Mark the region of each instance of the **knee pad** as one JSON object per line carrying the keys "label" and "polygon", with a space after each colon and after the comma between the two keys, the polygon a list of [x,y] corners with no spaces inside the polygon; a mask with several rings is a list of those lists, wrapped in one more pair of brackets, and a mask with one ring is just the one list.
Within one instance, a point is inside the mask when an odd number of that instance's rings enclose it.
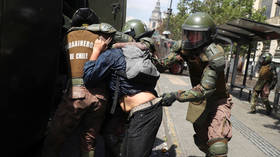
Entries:
{"label": "knee pad", "polygon": [[227,146],[228,140],[225,138],[214,138],[216,139],[212,139],[207,142],[208,146],[209,146],[207,155],[210,157],[225,157],[227,156],[228,148],[228,144]]}
{"label": "knee pad", "polygon": [[250,102],[252,106],[253,105],[256,105],[258,96],[258,93],[255,91],[253,91]]}

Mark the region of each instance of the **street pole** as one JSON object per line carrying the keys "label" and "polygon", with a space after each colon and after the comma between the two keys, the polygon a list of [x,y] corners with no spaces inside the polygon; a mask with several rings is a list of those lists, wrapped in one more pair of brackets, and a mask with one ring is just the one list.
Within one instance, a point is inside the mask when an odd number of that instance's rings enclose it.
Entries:
{"label": "street pole", "polygon": [[172,0],[170,1],[170,5],[167,11],[168,16],[167,19],[168,17],[166,27],[166,31],[168,31],[169,22],[170,18],[170,16],[172,13],[172,7],[171,9],[172,5]]}

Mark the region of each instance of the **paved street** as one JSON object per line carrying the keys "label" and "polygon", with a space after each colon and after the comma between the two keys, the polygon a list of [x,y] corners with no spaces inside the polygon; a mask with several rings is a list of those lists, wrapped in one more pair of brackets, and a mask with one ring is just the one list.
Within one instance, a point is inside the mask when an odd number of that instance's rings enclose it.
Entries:
{"label": "paved street", "polygon": [[[233,157],[263,157],[267,156],[272,157],[280,157],[280,115],[275,113],[269,116],[265,115],[265,111],[262,106],[258,106],[258,114],[248,114],[249,108],[249,104],[245,97],[247,93],[243,94],[244,98],[238,99],[239,91],[238,89],[232,91],[234,105],[232,111],[231,121],[233,126],[233,137],[229,144],[229,152],[228,156]],[[164,107],[164,114],[161,128],[162,132],[159,132],[158,137],[162,141],[162,145],[166,143],[169,150],[169,156],[174,157],[190,157],[205,156],[195,145],[192,137],[194,133],[191,122],[185,121],[188,103],[182,103],[176,102],[170,107]],[[189,77],[187,76],[174,75],[162,73],[157,87],[158,92],[160,93],[173,91],[181,89],[187,89],[191,88]],[[272,97],[270,97],[270,101],[272,102]]]}
{"label": "paved street", "polygon": [[[249,106],[247,99],[248,94],[244,93],[240,99],[238,98],[239,94],[239,89],[232,91],[234,105],[232,111],[231,121],[233,126],[233,137],[229,143],[229,157],[280,157],[280,115],[274,113],[270,116],[264,115],[265,111],[263,106],[258,106],[258,114],[248,114]],[[156,139],[151,157],[201,157],[205,155],[195,146],[192,136],[193,137],[194,132],[191,123],[185,120],[188,106],[188,103],[182,103],[176,102],[170,107],[164,107],[163,120]],[[178,90],[190,89],[191,88],[189,76],[181,75],[173,75],[165,73],[162,73],[156,88],[159,94]],[[64,150],[63,156],[72,157],[79,157],[78,151],[79,149],[78,143],[79,139],[78,136],[72,136],[67,143]],[[103,139],[99,136],[96,150],[97,154],[96,157],[104,157]],[[272,96],[270,96],[270,101],[274,100]]]}

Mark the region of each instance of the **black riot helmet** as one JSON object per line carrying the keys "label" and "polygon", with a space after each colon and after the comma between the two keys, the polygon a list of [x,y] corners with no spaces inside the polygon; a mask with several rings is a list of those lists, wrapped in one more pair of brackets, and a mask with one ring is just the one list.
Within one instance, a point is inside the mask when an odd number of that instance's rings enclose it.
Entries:
{"label": "black riot helmet", "polygon": [[181,47],[185,50],[192,50],[200,48],[208,45],[215,39],[216,35],[216,26],[212,18],[206,13],[201,12],[197,12],[192,14],[187,18],[182,26],[183,36],[182,34],[183,47]]}
{"label": "black riot helmet", "polygon": [[74,27],[78,27],[84,25],[82,24],[86,24],[90,25],[93,24],[97,24],[99,23],[99,19],[95,12],[92,9],[88,8],[80,8],[73,14],[71,26]]}

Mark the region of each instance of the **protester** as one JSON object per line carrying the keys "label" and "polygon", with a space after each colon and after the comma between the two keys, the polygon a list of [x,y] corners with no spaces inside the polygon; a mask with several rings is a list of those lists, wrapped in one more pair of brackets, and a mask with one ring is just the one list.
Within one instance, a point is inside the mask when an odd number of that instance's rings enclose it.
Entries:
{"label": "protester", "polygon": [[[107,157],[115,157],[120,156],[121,145],[122,145],[125,132],[125,123],[127,118],[127,114],[122,111],[120,107],[121,106],[117,106],[114,114],[108,114],[106,117],[106,121],[102,130],[102,134],[105,140],[106,154]],[[113,44],[112,48],[123,48],[129,45],[131,46],[135,46],[149,54],[150,55],[148,55],[152,62],[155,61],[154,56],[154,51],[155,51],[153,38],[152,40],[151,36],[153,35],[154,30],[149,31],[144,23],[140,20],[136,19],[131,19],[133,20],[128,20],[122,30],[122,32],[126,34],[131,36],[135,41],[131,42],[120,42]]]}
{"label": "protester", "polygon": [[[111,97],[114,97],[114,102],[119,104],[124,112],[128,113],[128,116],[126,124],[125,133],[121,150],[121,157],[149,157],[151,153],[158,129],[161,123],[162,117],[162,110],[160,98],[157,98],[157,93],[154,88],[155,88],[157,81],[159,77],[159,73],[147,55],[149,53],[145,53],[135,46],[128,46],[121,49],[110,49],[103,52],[107,46],[106,41],[99,39],[95,41],[92,55],[91,56],[90,61],[86,62],[84,68],[84,79],[85,85],[89,88],[93,88],[99,84],[101,80],[108,80],[108,84],[111,92]],[[146,66],[142,66],[144,62]]]}

